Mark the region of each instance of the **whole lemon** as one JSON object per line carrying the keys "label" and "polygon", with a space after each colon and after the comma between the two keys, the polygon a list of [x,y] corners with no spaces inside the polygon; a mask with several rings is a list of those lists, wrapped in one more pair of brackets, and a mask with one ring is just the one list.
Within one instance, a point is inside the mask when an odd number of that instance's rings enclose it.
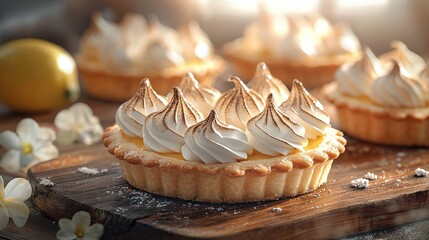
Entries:
{"label": "whole lemon", "polygon": [[45,111],[63,106],[77,100],[80,92],[76,64],[73,58],[62,48],[47,41],[35,39],[21,39],[8,42],[0,47],[0,101],[7,105],[10,109],[21,112],[36,112]]}

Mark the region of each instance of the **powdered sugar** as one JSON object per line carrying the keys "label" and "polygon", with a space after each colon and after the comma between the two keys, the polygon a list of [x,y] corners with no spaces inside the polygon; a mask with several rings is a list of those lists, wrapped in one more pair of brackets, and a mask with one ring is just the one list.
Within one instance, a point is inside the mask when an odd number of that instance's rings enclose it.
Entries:
{"label": "powdered sugar", "polygon": [[55,185],[54,182],[53,182],[48,178],[42,178],[39,183],[40,184],[46,186],[51,187]]}
{"label": "powdered sugar", "polygon": [[278,207],[275,207],[271,209],[272,212],[277,213],[281,213],[282,212],[282,208]]}
{"label": "powdered sugar", "polygon": [[367,172],[364,176],[364,178],[365,178],[369,180],[375,180],[379,177],[377,175],[371,172]]}
{"label": "powdered sugar", "polygon": [[425,171],[427,170],[421,168],[417,168],[415,171],[415,176],[420,177],[426,177],[429,173],[429,171]]}
{"label": "powdered sugar", "polygon": [[96,168],[80,167],[79,169],[78,167],[78,172],[89,175],[95,175],[101,173],[107,173],[108,171],[108,169],[103,169],[99,170]]}
{"label": "powdered sugar", "polygon": [[351,181],[351,186],[355,188],[368,188],[369,186],[369,180],[364,178],[357,178],[359,179],[355,179]]}

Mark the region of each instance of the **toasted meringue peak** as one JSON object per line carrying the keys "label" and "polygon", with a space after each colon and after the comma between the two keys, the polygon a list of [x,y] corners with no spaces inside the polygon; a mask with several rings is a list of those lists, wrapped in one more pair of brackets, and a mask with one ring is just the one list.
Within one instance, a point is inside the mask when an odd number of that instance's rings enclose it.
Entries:
{"label": "toasted meringue peak", "polygon": [[148,40],[149,40],[146,33],[148,28],[146,20],[142,16],[138,14],[132,14],[130,13],[125,15],[120,25],[120,29],[123,35],[124,40],[125,44],[125,50],[127,54],[131,59],[139,57],[144,53]]}
{"label": "toasted meringue peak", "polygon": [[386,75],[375,80],[372,90],[372,94],[371,96],[374,101],[381,105],[395,107],[425,107],[429,99],[429,90],[427,84],[420,80],[411,76],[407,76],[401,71],[400,62],[393,60],[391,72]]}
{"label": "toasted meringue peak", "polygon": [[146,119],[143,131],[144,144],[147,149],[153,151],[165,153],[174,152],[181,152],[181,148],[184,143],[183,137],[187,129],[191,126],[201,121],[203,118],[202,114],[190,103],[186,100],[181,91],[178,87],[173,87],[173,94],[169,102],[162,110],[150,114]]}
{"label": "toasted meringue peak", "polygon": [[95,12],[92,16],[92,28],[83,38],[81,44],[82,49],[85,56],[90,59],[93,59],[114,69],[118,70],[128,65],[131,60],[124,50],[126,47],[125,41],[122,37],[122,33],[119,26],[116,24],[105,20],[100,12]]}
{"label": "toasted meringue peak", "polygon": [[139,89],[133,97],[129,100],[121,105],[116,112],[115,119],[117,123],[126,134],[130,136],[137,136],[142,137],[142,126],[147,116],[152,113],[161,109],[167,104],[167,100],[163,97],[159,95],[155,92],[150,84],[149,79],[145,79],[141,80]]}
{"label": "toasted meringue peak", "polygon": [[295,79],[293,83],[291,92],[289,98],[285,102],[281,104],[280,108],[282,112],[289,116],[294,121],[303,126],[306,130],[305,137],[309,139],[313,139],[323,135],[326,129],[330,127],[330,119],[328,115],[324,110],[323,105],[306,90],[303,86],[301,82]]}
{"label": "toasted meringue peak", "polygon": [[282,81],[272,76],[267,66],[264,62],[261,62],[257,65],[255,74],[251,81],[247,83],[247,86],[252,89],[261,94],[262,97],[265,98],[272,92],[274,101],[277,106],[284,102],[289,97],[289,91]]}
{"label": "toasted meringue peak", "polygon": [[265,107],[263,111],[251,119],[247,124],[247,128],[246,133],[249,139],[250,144],[258,151],[271,156],[286,155],[295,149],[303,151],[303,147],[307,146],[308,142],[304,136],[305,132],[305,128],[293,121],[284,113],[279,110],[274,103],[273,98],[273,94],[270,93],[267,98]]}
{"label": "toasted meringue peak", "polygon": [[190,127],[186,132],[184,138],[185,143],[182,148],[182,154],[185,159],[189,161],[202,161],[207,164],[222,163],[235,162],[240,159],[247,159],[247,156],[252,153],[252,147],[249,145],[247,137],[245,133],[239,129],[221,122],[217,117],[215,111],[211,110],[210,114],[205,120]]}
{"label": "toasted meringue peak", "polygon": [[232,77],[228,80],[234,83],[235,87],[232,89],[222,94],[218,100],[214,108],[216,111],[220,120],[227,123],[235,126],[243,130],[246,128],[247,121],[251,118],[257,114],[261,112],[264,106],[264,101],[262,97],[255,91],[253,89],[249,89],[238,77]]}
{"label": "toasted meringue peak", "polygon": [[425,63],[424,59],[415,53],[408,49],[408,48],[403,42],[397,41],[393,41],[390,46],[395,49],[390,52],[383,54],[380,58],[383,63],[388,67],[392,64],[392,60],[397,60],[400,64],[401,69],[402,73],[408,76],[418,76],[421,70],[425,67]]}
{"label": "toasted meringue peak", "polygon": [[369,96],[371,92],[371,88],[374,80],[380,76],[384,73],[381,63],[371,50],[367,47],[364,48],[361,59],[355,62],[351,62],[344,64],[337,70],[336,75],[336,80],[338,84],[339,89],[342,93],[347,94],[353,96]]}
{"label": "toasted meringue peak", "polygon": [[214,48],[211,43],[206,33],[200,28],[199,24],[195,21],[191,21],[179,30],[180,43],[183,49],[183,55],[186,60],[196,60],[194,59],[201,60],[206,59],[213,55],[213,50]]}
{"label": "toasted meringue peak", "polygon": [[426,85],[428,85],[429,87],[429,65],[425,65],[427,66],[420,72],[419,77],[420,79],[426,83]]}
{"label": "toasted meringue peak", "polygon": [[[179,84],[178,88],[180,88],[183,94],[188,101],[194,106],[206,117],[214,106],[221,95],[219,91],[212,87],[203,85],[200,85],[198,81],[197,81],[192,73],[187,73],[182,79],[181,83]],[[167,96],[168,97],[173,96],[172,90]]]}

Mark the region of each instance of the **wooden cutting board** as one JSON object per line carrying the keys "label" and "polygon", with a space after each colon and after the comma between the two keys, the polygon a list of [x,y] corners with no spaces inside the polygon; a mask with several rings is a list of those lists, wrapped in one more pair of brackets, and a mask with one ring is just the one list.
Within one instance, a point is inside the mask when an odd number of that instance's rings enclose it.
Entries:
{"label": "wooden cutting board", "polygon": [[[429,217],[429,177],[414,177],[414,170],[419,167],[429,169],[429,149],[413,148],[395,148],[372,145],[348,138],[347,152],[334,162],[328,182],[316,191],[293,198],[267,202],[238,204],[214,204],[186,201],[154,195],[137,190],[126,183],[122,177],[117,160],[109,154],[101,144],[89,147],[83,146],[74,146],[67,150],[60,158],[34,166],[27,174],[34,189],[33,202],[42,212],[55,220],[65,217],[70,218],[76,211],[83,210],[90,212],[94,221],[103,223],[106,227],[106,238],[125,239],[279,239],[294,238],[306,239],[317,238],[335,238],[423,219]],[[369,189],[354,189],[350,187],[350,180],[364,176],[369,171],[379,175],[379,179],[370,182]],[[77,170],[83,166],[100,169],[107,169],[107,172],[94,175],[85,175]],[[41,178],[50,178],[56,186],[50,187],[39,184]],[[282,209],[281,213],[272,210],[277,207]]]}

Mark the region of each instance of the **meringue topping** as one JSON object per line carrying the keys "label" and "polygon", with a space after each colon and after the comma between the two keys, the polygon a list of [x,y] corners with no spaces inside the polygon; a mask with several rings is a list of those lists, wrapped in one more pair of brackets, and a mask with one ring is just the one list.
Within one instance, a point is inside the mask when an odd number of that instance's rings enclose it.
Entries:
{"label": "meringue topping", "polygon": [[295,79],[293,83],[291,92],[289,98],[283,103],[280,106],[281,111],[290,117],[294,121],[306,128],[305,137],[309,139],[314,139],[318,137],[323,135],[326,129],[330,127],[330,119],[328,115],[324,110],[323,105],[306,90],[303,86],[301,82]]}
{"label": "meringue topping", "polygon": [[428,85],[429,87],[429,65],[425,65],[427,66],[421,71],[419,75],[419,79],[420,79],[426,83],[426,85]]}
{"label": "meringue topping", "polygon": [[268,9],[263,5],[259,5],[259,16],[257,21],[253,22],[247,27],[245,29],[244,33],[243,42],[240,47],[249,50],[249,48],[253,52],[258,52],[261,54],[274,54],[281,39],[285,35],[287,31],[287,24],[285,18],[276,16],[268,11]]}
{"label": "meringue topping", "polygon": [[187,67],[186,63],[190,61],[204,61],[214,56],[213,47],[208,37],[201,29],[196,22],[191,22],[179,32],[162,24],[155,15],[151,15],[147,23],[145,19],[139,15],[135,14],[126,14],[122,22],[119,24],[105,20],[100,13],[95,13],[93,19],[93,27],[86,32],[81,42],[81,50],[78,57],[89,62],[92,67],[117,72],[123,72],[129,74],[139,74],[142,72],[164,70],[173,67]]}
{"label": "meringue topping", "polygon": [[225,124],[218,119],[214,110],[213,109],[205,120],[190,127],[186,132],[184,138],[185,143],[182,148],[182,154],[185,159],[189,161],[202,161],[207,164],[222,163],[235,162],[240,159],[247,159],[247,156],[252,153],[252,148],[249,144],[246,134],[241,130],[230,125]]}
{"label": "meringue topping", "polygon": [[339,89],[342,93],[347,94],[353,96],[369,96],[371,92],[371,88],[374,80],[378,77],[382,75],[384,71],[380,62],[371,50],[367,47],[365,47],[362,53],[361,59],[355,62],[351,62],[344,64],[337,70],[336,74],[336,78],[338,85]]}
{"label": "meringue topping", "polygon": [[143,129],[144,146],[151,151],[166,153],[176,152],[180,153],[182,145],[185,143],[183,138],[186,130],[191,126],[201,121],[203,118],[202,114],[189,102],[185,98],[179,88],[175,87],[173,89],[173,95],[169,102],[162,110],[153,113],[147,116]]}
{"label": "meringue topping", "polygon": [[[205,118],[209,113],[216,103],[217,99],[221,96],[220,92],[214,88],[208,86],[200,85],[198,81],[197,81],[192,73],[187,73],[182,79],[181,83],[178,86],[181,90],[186,99],[202,113]],[[170,97],[174,94],[171,91],[166,97]]]}
{"label": "meringue topping", "polygon": [[273,94],[270,93],[267,98],[265,109],[253,118],[248,121],[246,133],[249,139],[250,144],[258,151],[271,156],[286,155],[295,149],[303,151],[303,147],[307,146],[308,142],[304,136],[305,132],[305,128],[293,121],[284,113],[279,110],[274,103],[273,98]]}
{"label": "meringue topping", "polygon": [[233,125],[243,130],[246,128],[247,121],[251,118],[257,114],[261,112],[264,106],[264,101],[262,97],[255,91],[253,89],[249,89],[238,77],[232,77],[228,80],[234,83],[235,87],[232,89],[222,94],[215,105],[214,109],[217,113],[220,120],[225,123]]}
{"label": "meringue topping", "polygon": [[130,63],[131,60],[124,50],[126,45],[124,40],[122,37],[122,32],[117,24],[106,21],[99,12],[93,13],[92,19],[93,23],[92,28],[83,38],[81,44],[82,51],[84,56],[90,59],[93,59],[114,69],[118,70]]}
{"label": "meringue topping", "polygon": [[289,59],[300,62],[316,57],[337,55],[352,54],[359,52],[361,47],[359,41],[353,32],[347,26],[339,24],[334,26],[325,18],[319,15],[312,15],[310,16],[293,16],[288,18],[289,32],[280,38],[280,43],[276,45],[278,47],[274,51],[274,57],[281,59]]}
{"label": "meringue topping", "polygon": [[164,69],[178,66],[185,63],[184,58],[180,54],[180,53],[173,49],[171,45],[167,44],[165,40],[161,39],[156,40],[151,42],[147,47],[146,53],[143,57],[142,62],[142,68],[148,71],[153,70],[160,70]]}
{"label": "meringue topping", "polygon": [[137,14],[130,14],[125,15],[121,23],[120,27],[123,37],[125,44],[125,49],[126,53],[131,59],[138,58],[144,51],[149,39],[146,33],[148,28],[148,24],[144,18]]}
{"label": "meringue topping", "polygon": [[116,122],[127,135],[132,136],[137,136],[142,137],[142,126],[147,116],[152,113],[161,109],[167,104],[167,100],[163,97],[159,95],[155,92],[150,84],[149,79],[145,79],[141,80],[139,89],[133,97],[129,100],[121,105],[118,109],[116,113],[115,118]]}
{"label": "meringue topping", "polygon": [[420,72],[425,66],[425,62],[423,58],[418,55],[407,48],[407,46],[402,42],[398,41],[394,41],[390,44],[394,50],[390,52],[383,54],[380,58],[382,62],[386,65],[386,69],[392,62],[392,60],[397,60],[400,64],[401,69],[402,73],[408,76],[417,76]]}
{"label": "meringue topping", "polygon": [[270,93],[272,93],[274,102],[277,106],[286,101],[289,95],[289,91],[282,81],[272,76],[268,68],[264,62],[261,62],[257,65],[255,74],[251,81],[248,82],[247,85],[249,88],[253,89],[257,92],[260,93],[263,98],[267,98]]}
{"label": "meringue topping", "polygon": [[192,60],[196,59],[200,60],[205,59],[209,57],[213,54],[213,47],[206,33],[203,32],[199,25],[197,21],[191,21],[184,27],[179,30],[180,42],[183,49],[183,57],[187,60]]}
{"label": "meringue topping", "polygon": [[371,98],[377,103],[385,106],[398,107],[424,107],[429,99],[429,90],[427,85],[422,81],[416,78],[410,76],[406,76],[400,69],[400,65],[401,63],[397,61],[392,62],[393,67],[391,71],[386,75],[375,80],[374,84],[372,88],[372,93]]}

